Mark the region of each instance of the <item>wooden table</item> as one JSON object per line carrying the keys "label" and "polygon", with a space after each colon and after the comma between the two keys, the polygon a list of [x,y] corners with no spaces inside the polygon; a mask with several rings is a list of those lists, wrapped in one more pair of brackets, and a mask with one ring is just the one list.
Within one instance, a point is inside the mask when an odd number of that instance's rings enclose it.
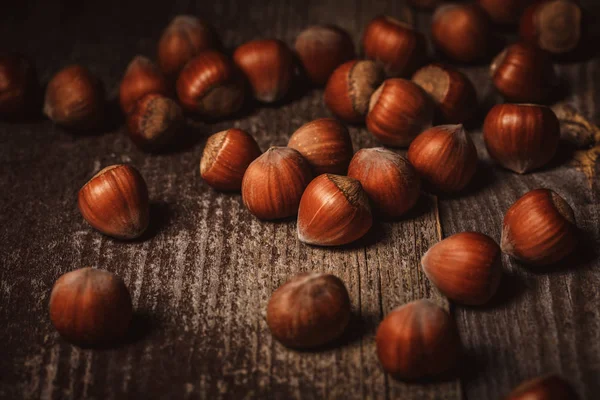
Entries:
{"label": "wooden table", "polygon": [[[294,221],[274,223],[258,221],[244,209],[239,195],[224,195],[211,190],[199,177],[199,161],[207,135],[232,126],[250,131],[264,150],[271,145],[285,145],[290,134],[305,122],[330,115],[323,103],[321,90],[296,91],[284,105],[250,108],[238,118],[213,124],[194,123],[188,131],[189,144],[167,154],[148,155],[135,148],[123,131],[118,117],[110,119],[111,127],[99,135],[72,135],[44,120],[0,126],[0,399],[222,398],[308,398],[498,399],[522,380],[555,371],[570,379],[585,399],[600,397],[600,264],[597,252],[600,241],[600,193],[594,156],[600,152],[593,144],[573,154],[566,145],[552,166],[523,177],[498,168],[488,159],[478,126],[471,128],[482,162],[474,182],[461,196],[437,198],[426,194],[412,215],[398,222],[379,222],[368,236],[355,245],[334,249],[312,248],[297,241]],[[201,15],[215,24],[229,49],[255,37],[277,37],[292,45],[297,33],[312,23],[334,23],[350,31],[358,47],[362,29],[377,13],[413,19],[418,28],[426,30],[430,16],[406,10],[401,1],[356,0],[336,1],[286,1],[267,5],[261,0],[206,2],[132,2],[124,6],[118,0],[91,3],[65,1],[59,2],[23,2],[0,12],[0,48],[16,49],[34,58],[43,82],[64,65],[77,62],[88,66],[103,79],[113,100],[125,66],[138,53],[153,57],[160,32],[174,14],[186,13]],[[572,205],[585,239],[576,255],[550,271],[534,272],[503,256],[506,274],[497,297],[490,306],[474,308],[451,305],[429,284],[419,266],[420,256],[443,236],[467,230],[481,231],[499,240],[503,213],[521,195],[538,186],[554,189]],[[407,384],[392,380],[382,371],[375,354],[374,333],[383,316],[396,306],[426,296],[449,308],[458,325],[466,353],[459,377],[443,382]],[[137,314],[128,342],[115,349],[83,350],[63,341],[51,326],[47,310],[50,291],[57,276],[83,266],[101,267],[121,275],[130,289]],[[300,271],[329,271],[344,279],[350,293],[355,316],[347,335],[337,345],[318,352],[292,352],[273,340],[265,324],[265,306],[273,290]],[[76,191],[101,167],[125,161],[139,168],[148,183],[152,202],[152,230],[143,240],[128,242],[115,241],[89,228],[76,209]],[[597,60],[561,64],[558,69],[570,89],[563,102],[593,121],[598,110],[596,85],[600,78]],[[463,67],[476,85],[485,108],[497,100],[488,78],[486,65]],[[355,149],[378,145],[363,126],[350,127]],[[597,128],[583,123],[569,126],[599,140]]]}

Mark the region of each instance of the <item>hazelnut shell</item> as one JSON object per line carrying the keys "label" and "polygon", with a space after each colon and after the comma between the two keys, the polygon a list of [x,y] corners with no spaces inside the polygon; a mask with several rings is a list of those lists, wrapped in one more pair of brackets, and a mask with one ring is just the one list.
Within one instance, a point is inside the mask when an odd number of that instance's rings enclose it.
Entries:
{"label": "hazelnut shell", "polygon": [[119,99],[121,108],[125,114],[131,112],[138,100],[147,94],[154,93],[167,96],[169,92],[166,81],[158,67],[147,58],[143,56],[137,55],[130,63],[120,84],[119,93]]}

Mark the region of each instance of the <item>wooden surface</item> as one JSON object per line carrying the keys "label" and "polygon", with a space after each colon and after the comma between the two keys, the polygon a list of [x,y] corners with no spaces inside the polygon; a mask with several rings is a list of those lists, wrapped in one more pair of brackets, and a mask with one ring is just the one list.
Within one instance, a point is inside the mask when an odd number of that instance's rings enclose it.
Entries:
{"label": "wooden surface", "polygon": [[[478,128],[471,130],[483,162],[473,185],[461,196],[437,198],[426,194],[415,211],[403,221],[380,223],[361,242],[338,249],[311,248],[296,241],[295,222],[260,223],[244,209],[239,195],[217,194],[200,180],[198,166],[206,136],[233,125],[252,133],[264,150],[270,145],[285,145],[292,132],[306,121],[330,115],[322,103],[322,90],[297,91],[286,103],[275,107],[249,108],[238,118],[213,124],[194,123],[188,133],[189,143],[163,155],[147,155],[134,147],[120,127],[116,116],[102,135],[72,135],[44,120],[15,124],[0,123],[0,398],[14,399],[221,398],[309,398],[498,399],[523,379],[557,371],[572,381],[584,399],[596,399],[600,391],[600,263],[596,252],[600,243],[600,195],[592,146],[574,155],[564,149],[551,168],[521,177],[494,166],[486,155]],[[101,77],[113,98],[125,66],[136,53],[152,56],[161,30],[175,14],[190,13],[211,19],[229,49],[249,39],[275,36],[291,44],[299,31],[312,23],[336,23],[350,32],[358,45],[362,28],[378,13],[413,18],[419,28],[427,29],[428,15],[407,13],[400,1],[290,1],[267,4],[260,0],[217,2],[164,2],[158,7],[142,1],[123,6],[118,2],[22,2],[0,13],[0,47],[20,51],[32,57],[44,82],[63,65],[76,62],[85,64]],[[523,193],[538,186],[557,190],[573,207],[583,235],[581,251],[555,269],[534,273],[506,257],[502,260],[507,274],[492,305],[478,309],[451,305],[429,285],[418,264],[421,255],[443,236],[470,229],[480,231],[499,240],[502,214]],[[459,376],[440,382],[405,384],[385,376],[375,356],[374,335],[379,320],[394,307],[424,296],[452,309],[467,353]],[[118,349],[80,350],[61,339],[51,326],[46,309],[52,284],[62,273],[85,266],[104,268],[122,276],[130,289],[137,312],[130,337]],[[296,273],[313,270],[333,272],[346,282],[355,314],[347,335],[335,345],[316,352],[291,352],[272,339],[265,324],[265,307],[271,292]],[[148,184],[152,202],[152,224],[149,234],[136,242],[120,242],[103,236],[85,224],[76,208],[76,192],[99,168],[124,161],[140,169]],[[594,122],[598,109],[597,90],[600,74],[597,60],[560,65],[559,71],[571,90],[563,101]],[[495,100],[484,65],[463,68],[476,83],[485,108]],[[355,149],[378,145],[364,127],[350,127]],[[570,163],[570,159],[589,160],[584,165]],[[594,128],[579,125],[586,135]]]}

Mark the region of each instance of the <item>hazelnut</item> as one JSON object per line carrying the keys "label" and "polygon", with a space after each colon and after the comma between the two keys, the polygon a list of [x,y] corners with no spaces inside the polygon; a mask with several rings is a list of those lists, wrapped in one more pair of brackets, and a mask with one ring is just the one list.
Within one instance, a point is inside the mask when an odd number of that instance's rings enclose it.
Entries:
{"label": "hazelnut", "polygon": [[369,61],[353,60],[343,64],[334,71],[327,83],[324,94],[324,99],[325,103],[329,109],[334,115],[343,120],[352,123],[363,122],[367,114],[370,99],[375,90],[380,86],[384,79],[383,71],[374,61]]}
{"label": "hazelnut", "polygon": [[408,159],[420,175],[429,185],[431,190],[445,192],[456,192],[462,190],[471,180],[475,173],[478,161],[477,151],[473,142],[462,125],[445,125],[434,127],[424,132],[415,139],[411,144],[408,151]]}
{"label": "hazelnut", "polygon": [[366,120],[367,129],[380,141],[387,146],[404,147],[408,146],[417,135],[431,126],[434,109],[433,104],[424,90],[416,84],[410,81],[402,79],[388,79],[374,92],[370,100],[369,109]]}
{"label": "hazelnut", "polygon": [[494,295],[499,285],[502,276],[501,257],[501,249],[495,241],[486,235],[475,232],[463,232],[451,236],[432,246],[421,259],[423,269],[429,280],[449,299],[461,304],[470,305],[481,305],[487,303]]}
{"label": "hazelnut", "polygon": [[219,41],[212,27],[206,23],[195,17],[190,15],[179,15],[173,19],[163,32],[158,43],[158,64],[165,75],[170,78],[176,77],[188,61],[198,55],[201,51],[219,47]]}
{"label": "hazelnut", "polygon": [[478,0],[479,5],[488,15],[494,24],[503,25],[512,25],[517,24],[524,10],[533,0]]}
{"label": "hazelnut", "polygon": [[263,40],[255,40],[244,44],[237,48],[233,55],[233,60],[240,70],[244,73],[248,80],[252,89],[255,98],[262,102],[269,103],[277,101],[283,98],[287,93],[291,85],[294,74],[294,64],[292,52],[285,43],[274,39],[267,39]]}
{"label": "hazelnut", "polygon": [[350,298],[344,284],[337,276],[321,273],[305,273],[296,276],[281,286],[272,294],[267,307],[267,324],[273,336],[285,346],[295,348],[314,348],[328,343],[341,336],[349,322],[351,314]]}
{"label": "hazelnut", "polygon": [[81,129],[97,128],[102,120],[104,113],[104,92],[101,82],[85,67],[78,65],[72,65],[63,69],[53,76],[47,86],[43,112],[55,123],[68,128]]}
{"label": "hazelnut", "polygon": [[477,96],[475,88],[467,76],[461,72],[447,65],[436,64],[432,64],[422,68],[415,73],[412,80],[426,91],[434,101],[439,115],[444,122],[449,123],[464,123],[470,121],[477,110]]}
{"label": "hazelnut", "polygon": [[485,145],[491,157],[504,167],[520,174],[539,168],[547,164],[554,156],[558,147],[560,136],[560,128],[558,119],[551,109],[544,106],[525,104],[500,104],[493,107],[486,117],[483,128]]}
{"label": "hazelnut", "polygon": [[163,95],[168,95],[168,87],[164,77],[156,65],[146,57],[138,55],[130,63],[120,84],[119,93],[119,97],[121,108],[126,115],[134,108],[136,102],[146,94],[155,93]]}
{"label": "hazelnut", "polygon": [[557,79],[552,62],[544,51],[523,43],[518,43],[510,46],[498,55],[493,61],[490,68],[490,72],[494,86],[508,101],[517,102],[544,103],[552,93],[553,88],[556,84]]}
{"label": "hazelnut", "polygon": [[121,239],[132,239],[141,236],[148,226],[149,220],[149,202],[146,184],[140,173],[130,165],[113,165],[103,169],[91,178],[80,190],[78,194],[78,207],[85,220],[94,228],[106,235]]}
{"label": "hazelnut", "polygon": [[351,243],[365,235],[372,226],[372,216],[368,198],[359,181],[348,177],[328,174],[324,174],[316,178],[309,184],[301,198],[298,214],[297,228],[299,240],[304,243],[323,246],[333,246]]}
{"label": "hazelnut", "polygon": [[291,148],[283,147],[271,147],[248,166],[242,181],[242,200],[250,212],[258,218],[264,220],[274,220],[293,216],[297,214],[301,196],[312,178],[312,172],[309,164],[299,152]]}
{"label": "hazelnut", "polygon": [[252,161],[261,155],[261,151],[258,145],[252,136],[243,130],[233,128],[216,133],[209,137],[206,144],[200,164],[200,172],[203,179],[212,187],[217,190],[224,191],[240,191],[242,186],[242,180],[246,170]]}
{"label": "hazelnut", "polygon": [[414,6],[419,8],[426,9],[433,9],[445,0],[409,0],[409,3]]}
{"label": "hazelnut", "polygon": [[348,131],[344,125],[335,119],[327,118],[322,118],[302,125],[291,137],[288,143],[288,147],[295,149],[301,153],[311,166],[316,176],[326,173],[338,174],[342,175],[346,174],[353,152],[352,142]]}
{"label": "hazelnut", "polygon": [[521,18],[520,23],[520,35],[523,40],[553,54],[562,54],[570,52],[576,49],[582,40],[583,34],[583,14],[582,10],[575,0],[543,0],[536,2],[526,9]]}
{"label": "hazelnut", "polygon": [[455,367],[461,352],[461,344],[455,323],[446,311],[431,301],[422,299],[401,306],[391,311],[379,325],[376,336],[377,355],[385,371],[397,379],[412,380],[423,378],[439,376]]}
{"label": "hazelnut", "polygon": [[358,180],[367,194],[371,201],[373,212],[378,213],[384,216],[394,218],[403,215],[415,205],[420,195],[420,180],[416,171],[407,159],[389,150],[382,148],[372,148],[359,150],[351,160],[348,170],[348,176]]}
{"label": "hazelnut", "polygon": [[432,39],[437,48],[447,56],[453,60],[465,63],[471,63],[485,58],[488,54],[488,50],[492,37],[489,18],[481,8],[473,4],[448,4],[438,8],[433,15],[431,27]]}
{"label": "hazelnut", "polygon": [[309,79],[315,85],[322,86],[326,84],[333,71],[339,66],[345,62],[355,57],[355,51],[353,42],[349,34],[340,28],[335,26],[311,26],[300,33],[297,38],[295,44],[295,49]]}
{"label": "hazelnut", "polygon": [[503,252],[527,264],[535,266],[543,266],[556,263],[574,251],[577,244],[577,230],[574,212],[570,206],[563,198],[553,191],[548,189],[537,189],[529,192],[516,201],[509,209],[504,217],[501,246]]}
{"label": "hazelnut", "polygon": [[553,374],[546,376],[537,378],[524,382],[512,391],[504,400],[578,400],[579,396],[571,384],[559,376]]}
{"label": "hazelnut", "polygon": [[39,84],[36,72],[32,64],[25,58],[16,54],[0,54],[0,116],[4,118],[11,119],[21,117],[31,112],[36,101],[39,88]]}
{"label": "hazelnut", "polygon": [[374,60],[382,65],[388,77],[409,77],[422,65],[427,57],[427,42],[423,34],[415,30],[410,25],[388,16],[379,16],[372,20],[367,26],[363,38],[363,46],[366,59]]}
{"label": "hazelnut", "polygon": [[244,99],[244,87],[243,80],[239,72],[228,58],[224,55],[215,51],[207,50],[187,63],[181,72],[177,81],[177,93],[183,108],[207,118],[221,118],[235,113],[242,106]]}
{"label": "hazelnut", "polygon": [[85,346],[90,346],[111,343],[123,337],[127,332],[132,316],[132,303],[128,289],[121,278],[107,271],[88,267],[75,270],[62,275],[55,283],[50,296],[49,311],[52,323],[61,336],[73,343]]}
{"label": "hazelnut", "polygon": [[142,149],[150,151],[159,150],[173,139],[184,124],[184,120],[182,111],[178,104],[172,100],[159,94],[150,93],[143,96],[135,105],[132,111],[127,118],[127,125],[129,134],[133,142]]}

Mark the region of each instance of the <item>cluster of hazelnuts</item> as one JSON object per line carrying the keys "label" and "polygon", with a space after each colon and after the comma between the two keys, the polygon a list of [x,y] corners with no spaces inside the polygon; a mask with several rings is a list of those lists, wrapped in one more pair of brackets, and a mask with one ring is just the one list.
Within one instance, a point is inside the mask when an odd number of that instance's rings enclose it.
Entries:
{"label": "cluster of hazelnuts", "polygon": [[[357,60],[349,34],[334,26],[309,27],[296,38],[295,53],[279,40],[255,40],[237,47],[231,59],[217,50],[221,43],[209,25],[191,16],[177,16],[165,30],[158,44],[158,65],[139,55],[129,65],[120,84],[119,98],[131,139],[141,148],[153,152],[174,140],[185,122],[184,111],[208,119],[230,116],[243,105],[248,87],[257,101],[268,104],[285,98],[297,73],[297,59],[311,83],[325,87],[324,102],[337,119],[325,118],[306,123],[293,133],[286,147],[272,147],[263,153],[252,136],[241,129],[229,129],[209,136],[200,164],[201,177],[214,189],[226,192],[241,191],[244,206],[260,220],[275,220],[297,216],[298,240],[312,245],[337,246],[357,241],[369,231],[374,217],[399,218],[418,202],[421,186],[433,192],[459,192],[469,184],[478,166],[477,150],[462,124],[471,120],[478,105],[475,87],[463,73],[448,65],[435,63],[423,66],[427,60],[425,35],[390,17],[377,17],[367,25],[363,38],[365,60]],[[492,38],[492,24],[514,24],[520,19],[521,42],[511,45],[493,59],[490,72],[493,84],[508,103],[494,106],[484,120],[484,140],[490,156],[504,167],[520,174],[544,166],[553,158],[559,144],[559,122],[550,108],[540,104],[548,102],[556,78],[550,55],[568,53],[578,47],[582,34],[582,13],[575,1],[478,0],[478,4],[444,4],[436,0],[411,0],[416,6],[437,7],[430,28],[434,45],[450,59],[467,63],[487,58]],[[548,188],[528,192],[510,207],[504,218],[501,245],[482,233],[464,232],[448,237],[430,248],[421,261],[426,276],[446,297],[462,305],[483,305],[496,293],[502,275],[501,256],[502,251],[530,265],[546,265],[558,262],[573,251],[578,240],[574,212],[564,199]],[[428,300],[418,300],[391,311],[379,326],[376,339],[377,353],[384,369],[395,377],[409,380],[440,375],[455,366],[461,352],[458,333],[449,313]],[[76,344],[92,345],[117,339],[126,334],[132,313],[131,297],[123,281],[107,271],[86,268],[67,273],[57,280],[50,298],[50,318],[60,334]],[[274,292],[267,307],[267,323],[275,339],[292,348],[316,348],[337,339],[345,330],[350,319],[350,299],[344,283],[332,274],[310,273],[296,276]],[[115,165],[102,169],[81,188],[78,197],[79,210],[87,222],[102,233],[122,240],[140,237],[149,225],[149,195],[143,176],[130,165]],[[43,111],[55,123],[74,129],[94,129],[104,118],[104,92],[100,83],[86,68],[75,64],[60,71],[48,82]],[[0,114],[15,115],[25,111],[36,83],[34,70],[22,57],[7,56],[0,59],[0,83]],[[407,159],[386,148],[363,149],[354,154],[349,132],[342,122],[366,124],[368,130],[385,146],[408,147]],[[531,393],[553,387],[554,392],[574,393],[567,383],[553,375],[518,387],[511,399],[526,398]]]}

